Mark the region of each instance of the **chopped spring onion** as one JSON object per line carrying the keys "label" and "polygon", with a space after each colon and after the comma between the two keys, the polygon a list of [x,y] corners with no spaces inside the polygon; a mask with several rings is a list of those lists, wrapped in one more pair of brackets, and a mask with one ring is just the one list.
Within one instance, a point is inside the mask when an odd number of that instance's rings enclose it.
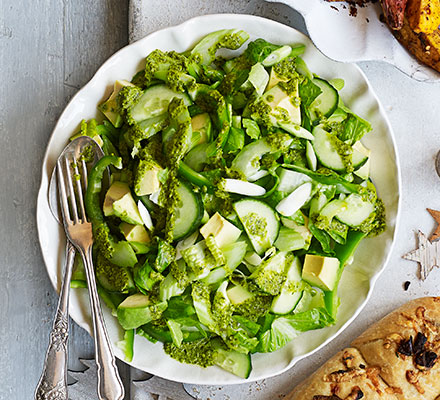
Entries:
{"label": "chopped spring onion", "polygon": [[296,189],[289,195],[284,199],[280,201],[276,207],[276,211],[278,211],[281,215],[286,216],[291,216],[297,211],[306,203],[310,196],[312,188],[311,182],[307,182]]}
{"label": "chopped spring onion", "polygon": [[231,179],[227,178],[222,182],[224,182],[223,187],[225,191],[229,192],[243,195],[248,196],[261,196],[266,193],[266,189],[256,184],[236,179]]}
{"label": "chopped spring onion", "polygon": [[147,228],[147,229],[151,231],[153,228],[153,223],[150,214],[148,210],[142,202],[142,201],[139,200],[137,204],[141,218],[144,224]]}

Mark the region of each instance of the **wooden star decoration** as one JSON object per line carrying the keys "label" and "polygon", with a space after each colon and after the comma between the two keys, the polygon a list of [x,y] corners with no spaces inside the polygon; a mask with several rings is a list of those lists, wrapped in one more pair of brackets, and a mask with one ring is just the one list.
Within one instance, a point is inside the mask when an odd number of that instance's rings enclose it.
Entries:
{"label": "wooden star decoration", "polygon": [[418,234],[418,248],[404,255],[403,258],[409,260],[418,262],[420,266],[419,275],[420,273],[420,279],[425,280],[434,267],[440,267],[440,241],[430,241],[427,237],[423,232],[419,231]]}
{"label": "wooden star decoration", "polygon": [[435,210],[427,208],[427,210],[431,215],[437,223],[437,226],[435,230],[429,239],[431,242],[436,240],[440,238],[440,211]]}

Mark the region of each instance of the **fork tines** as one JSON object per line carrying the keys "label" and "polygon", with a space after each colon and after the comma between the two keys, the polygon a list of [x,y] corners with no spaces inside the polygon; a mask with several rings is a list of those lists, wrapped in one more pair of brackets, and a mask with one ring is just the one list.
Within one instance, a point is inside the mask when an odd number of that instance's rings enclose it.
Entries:
{"label": "fork tines", "polygon": [[60,157],[57,162],[58,183],[60,191],[61,207],[65,222],[66,221],[74,224],[87,222],[87,219],[84,202],[84,197],[87,186],[87,167],[83,157],[75,157],[75,153],[69,152]]}

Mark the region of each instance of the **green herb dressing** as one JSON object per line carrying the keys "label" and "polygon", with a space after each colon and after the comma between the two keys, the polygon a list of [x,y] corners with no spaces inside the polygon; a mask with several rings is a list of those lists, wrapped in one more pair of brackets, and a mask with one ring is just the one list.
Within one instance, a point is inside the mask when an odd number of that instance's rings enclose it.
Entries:
{"label": "green herb dressing", "polygon": [[214,365],[214,351],[209,341],[205,339],[192,342],[184,342],[178,347],[172,343],[164,343],[164,350],[166,354],[178,361],[182,363],[194,364],[205,368]]}

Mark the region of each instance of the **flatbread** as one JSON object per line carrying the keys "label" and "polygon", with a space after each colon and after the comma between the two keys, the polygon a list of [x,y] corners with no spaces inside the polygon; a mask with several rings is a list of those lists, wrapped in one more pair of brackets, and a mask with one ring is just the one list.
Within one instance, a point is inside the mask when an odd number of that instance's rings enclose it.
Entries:
{"label": "flatbread", "polygon": [[360,399],[419,400],[440,400],[440,297],[426,297],[411,301],[388,315],[365,331],[347,348],[339,352],[285,398],[287,400],[356,400]]}

